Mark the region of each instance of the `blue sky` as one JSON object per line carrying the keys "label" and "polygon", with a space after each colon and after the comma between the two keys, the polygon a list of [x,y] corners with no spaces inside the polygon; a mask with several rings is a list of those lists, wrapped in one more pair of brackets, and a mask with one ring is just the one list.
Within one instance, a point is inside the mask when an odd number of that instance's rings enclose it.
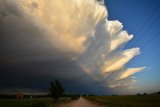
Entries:
{"label": "blue sky", "polygon": [[[118,20],[123,23],[124,29],[128,31],[129,33],[134,35],[134,38],[127,44],[125,48],[138,47],[142,48],[141,49],[141,54],[133,59],[127,66],[131,67],[135,67],[139,66],[140,67],[145,65],[146,69],[139,73],[135,74],[136,77],[138,81],[136,84],[139,88],[145,91],[158,91],[160,88],[160,62],[159,64],[160,58],[160,47],[159,49],[160,43],[160,35],[154,39],[152,41],[151,39],[160,31],[160,18],[158,18],[160,15],[160,1],[158,0],[105,0],[105,3],[107,6],[109,14],[109,20]],[[145,46],[144,46],[148,40],[149,41],[150,39],[151,41]]]}

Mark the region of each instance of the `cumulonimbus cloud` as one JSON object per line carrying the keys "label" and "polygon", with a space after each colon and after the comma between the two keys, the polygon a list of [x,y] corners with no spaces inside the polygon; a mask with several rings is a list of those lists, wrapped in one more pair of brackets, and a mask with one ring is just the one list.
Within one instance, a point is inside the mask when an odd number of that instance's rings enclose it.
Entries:
{"label": "cumulonimbus cloud", "polygon": [[122,23],[116,20],[112,21],[108,21],[108,13],[107,9],[104,4],[97,2],[97,0],[9,0],[5,2],[7,2],[13,5],[16,5],[23,17],[30,21],[43,31],[46,33],[46,37],[49,41],[55,47],[60,51],[69,56],[71,60],[73,60],[78,63],[81,68],[83,69],[90,75],[98,81],[104,79],[104,81],[109,83],[112,88],[119,86],[125,86],[123,82],[119,83],[118,84],[119,80],[125,79],[131,76],[135,73],[140,71],[144,69],[144,67],[140,68],[130,68],[123,72],[120,76],[121,77],[115,76],[108,81],[108,76],[116,72],[126,70],[125,65],[133,58],[140,53],[140,48],[135,48],[124,50],[122,48],[125,44],[133,38],[133,35],[129,35],[126,30],[124,32]]}
{"label": "cumulonimbus cloud", "polygon": [[142,68],[129,68],[122,73],[119,77],[118,79],[124,79],[142,70],[146,68],[144,67],[140,67]]}
{"label": "cumulonimbus cloud", "polygon": [[111,72],[116,71],[120,69],[129,61],[135,56],[139,54],[139,50],[141,49],[137,48],[133,48],[131,49],[125,50],[121,52],[119,56],[116,57],[118,58],[112,58],[114,59],[109,62],[111,63],[107,63],[110,61],[106,61],[107,64],[105,66],[103,72]]}

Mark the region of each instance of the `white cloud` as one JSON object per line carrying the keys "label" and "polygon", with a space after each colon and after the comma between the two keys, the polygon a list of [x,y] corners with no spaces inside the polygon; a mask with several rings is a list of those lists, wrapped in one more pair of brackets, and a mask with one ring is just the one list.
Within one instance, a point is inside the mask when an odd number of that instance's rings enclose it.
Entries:
{"label": "white cloud", "polygon": [[121,52],[120,55],[118,55],[115,59],[113,56],[113,58],[110,62],[106,61],[106,64],[104,68],[103,72],[111,72],[119,70],[124,67],[124,65],[132,59],[132,58],[140,53],[140,49],[138,48],[131,48],[133,49],[128,49]]}
{"label": "white cloud", "polygon": [[63,52],[82,53],[85,51],[86,47],[84,44],[87,39],[92,35],[94,31],[96,26],[98,25],[100,21],[104,20],[107,16],[107,12],[105,7],[101,5],[94,0],[89,0],[91,1],[85,0],[30,0],[24,1],[18,0],[14,0],[13,2],[17,1],[16,2],[16,6],[18,3],[18,6],[22,12],[23,15],[35,23],[39,27],[46,30],[46,31],[50,36],[47,37],[49,41],[61,51]]}
{"label": "white cloud", "polygon": [[143,70],[144,69],[146,68],[144,67],[140,67],[142,68],[129,68],[122,73],[119,77],[118,79],[123,79],[128,78],[128,77],[133,75],[134,74]]}
{"label": "white cloud", "polygon": [[107,24],[106,31],[108,32],[110,37],[112,37],[117,33],[119,32],[117,31],[121,31],[123,27],[122,23],[117,20],[113,21],[108,21],[106,18]]}
{"label": "white cloud", "polygon": [[112,51],[121,46],[121,45],[126,43],[133,38],[133,35],[130,35],[130,37],[126,31],[122,31],[119,35],[112,40],[111,43],[110,51]]}

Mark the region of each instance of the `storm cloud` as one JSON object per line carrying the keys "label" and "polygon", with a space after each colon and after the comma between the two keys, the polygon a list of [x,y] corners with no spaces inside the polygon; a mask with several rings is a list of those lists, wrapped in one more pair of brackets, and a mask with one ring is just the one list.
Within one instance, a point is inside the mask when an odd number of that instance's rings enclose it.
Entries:
{"label": "storm cloud", "polygon": [[95,0],[88,1],[84,0],[72,0],[68,1],[64,0],[26,0],[22,1],[18,0],[7,0],[9,1],[2,0],[0,3],[0,64],[1,77],[0,87],[26,87],[47,89],[50,81],[58,77],[63,84],[68,92],[89,92],[94,93],[95,91],[99,93],[110,93],[120,87],[126,88],[135,80],[131,76],[135,73],[144,69],[144,67],[136,68],[132,69],[130,68],[126,70],[125,65],[134,57],[140,53],[140,48],[135,48],[124,50],[121,48],[129,41],[133,38],[133,35],[129,35],[126,31],[123,30],[123,25],[118,21],[108,21],[108,13],[106,7]]}

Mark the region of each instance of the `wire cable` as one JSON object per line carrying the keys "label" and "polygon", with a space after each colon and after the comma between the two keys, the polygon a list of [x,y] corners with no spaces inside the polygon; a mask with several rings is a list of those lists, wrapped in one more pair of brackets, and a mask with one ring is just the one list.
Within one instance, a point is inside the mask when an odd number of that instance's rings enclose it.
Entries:
{"label": "wire cable", "polygon": [[134,31],[136,31],[138,25],[139,27],[140,23],[141,21],[142,23],[142,21],[145,17],[147,14],[148,13],[153,9],[150,8],[154,8],[152,7],[156,4],[157,0],[155,0],[147,10],[139,20],[140,21],[137,21],[136,25],[133,30]]}
{"label": "wire cable", "polygon": [[157,33],[155,33],[157,34],[150,39],[142,46],[143,48],[144,49],[150,42],[151,44],[151,40],[152,42],[155,38],[160,37],[160,31]]}
{"label": "wire cable", "polygon": [[[146,26],[147,22],[149,22],[149,21],[154,14],[155,12],[156,14],[156,12],[160,6],[160,3],[153,11],[151,15],[150,14],[150,18],[149,16],[145,22],[135,34],[136,35],[138,35],[142,29]],[[140,37],[136,39],[138,40],[132,43],[134,44],[130,46],[133,47],[137,42],[138,41],[140,40],[138,39],[142,37]],[[156,18],[156,20],[157,20],[157,19]]]}
{"label": "wire cable", "polygon": [[151,25],[152,26],[150,26],[141,34],[143,35],[139,37],[137,41],[135,41],[135,42],[132,46],[132,47],[136,45],[145,35],[145,33],[147,33],[152,27],[160,18],[160,14],[153,22]]}

